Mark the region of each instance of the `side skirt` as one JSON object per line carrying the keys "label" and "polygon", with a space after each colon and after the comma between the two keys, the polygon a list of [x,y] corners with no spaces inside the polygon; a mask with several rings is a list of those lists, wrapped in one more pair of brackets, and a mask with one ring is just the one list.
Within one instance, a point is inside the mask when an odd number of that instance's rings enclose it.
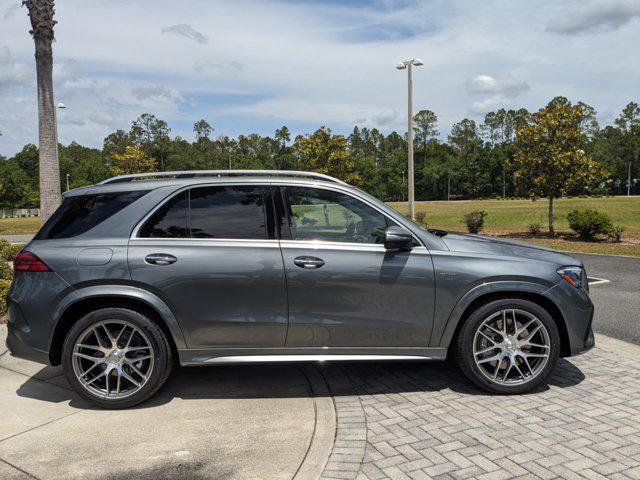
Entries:
{"label": "side skirt", "polygon": [[280,348],[274,349],[252,348],[230,349],[182,349],[178,351],[181,366],[185,366],[271,362],[303,362],[346,361],[405,361],[428,360],[445,360],[447,355],[447,348],[395,348],[362,349],[352,348]]}

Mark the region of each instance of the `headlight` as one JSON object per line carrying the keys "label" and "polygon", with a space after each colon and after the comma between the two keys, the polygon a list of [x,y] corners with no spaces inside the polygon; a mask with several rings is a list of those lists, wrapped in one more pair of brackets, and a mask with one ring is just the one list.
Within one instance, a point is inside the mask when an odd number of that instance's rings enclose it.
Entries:
{"label": "headlight", "polygon": [[586,288],[586,282],[584,273],[582,267],[572,266],[567,267],[558,268],[557,272],[561,277],[572,285],[576,288]]}

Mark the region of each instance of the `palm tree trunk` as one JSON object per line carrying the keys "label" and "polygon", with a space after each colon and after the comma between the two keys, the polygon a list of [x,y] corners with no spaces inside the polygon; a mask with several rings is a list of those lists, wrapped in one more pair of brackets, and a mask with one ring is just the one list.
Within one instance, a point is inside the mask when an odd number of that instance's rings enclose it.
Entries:
{"label": "palm tree trunk", "polygon": [[40,197],[40,215],[43,223],[48,219],[60,204],[61,198],[61,192],[58,154],[56,117],[53,94],[52,71],[53,66],[52,49],[52,42],[54,37],[53,28],[55,24],[54,15],[54,0],[25,0],[24,4],[28,8],[32,29],[30,33],[34,37],[37,80],[39,131],[39,175]]}
{"label": "palm tree trunk", "polygon": [[51,45],[38,45],[43,42],[36,41],[36,61],[39,123],[39,174],[40,196],[40,213],[42,224],[50,217],[60,204],[61,198],[61,192],[58,153],[56,116],[53,95],[52,72],[53,62]]}

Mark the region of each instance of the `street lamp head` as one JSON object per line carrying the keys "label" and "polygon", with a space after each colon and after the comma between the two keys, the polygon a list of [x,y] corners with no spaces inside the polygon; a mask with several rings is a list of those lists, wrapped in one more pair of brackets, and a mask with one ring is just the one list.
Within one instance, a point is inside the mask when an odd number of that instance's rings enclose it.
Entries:
{"label": "street lamp head", "polygon": [[66,108],[66,105],[64,103],[60,102],[56,105],[57,108],[62,109]]}
{"label": "street lamp head", "polygon": [[417,58],[412,60],[412,64],[415,66],[420,66],[424,65],[424,63],[421,59]]}
{"label": "street lamp head", "polygon": [[396,68],[399,70],[402,70],[406,68],[406,66],[404,62],[400,62],[396,64]]}

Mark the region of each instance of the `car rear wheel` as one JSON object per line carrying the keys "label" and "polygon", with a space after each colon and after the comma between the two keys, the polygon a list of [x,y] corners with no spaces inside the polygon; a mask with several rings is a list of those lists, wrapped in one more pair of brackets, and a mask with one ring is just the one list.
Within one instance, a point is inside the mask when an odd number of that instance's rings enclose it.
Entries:
{"label": "car rear wheel", "polygon": [[171,350],[163,332],[155,323],[139,312],[122,308],[105,308],[88,313],[72,326],[65,339],[63,350],[63,369],[69,383],[82,398],[99,407],[115,409],[131,407],[149,398],[164,384],[171,370],[172,363]]}
{"label": "car rear wheel", "polygon": [[460,330],[455,347],[457,362],[466,376],[483,389],[499,394],[517,394],[531,390],[546,380],[553,370],[559,357],[560,341],[557,325],[547,311],[539,305],[530,301],[519,299],[504,299],[491,302],[482,306],[470,315]]}

